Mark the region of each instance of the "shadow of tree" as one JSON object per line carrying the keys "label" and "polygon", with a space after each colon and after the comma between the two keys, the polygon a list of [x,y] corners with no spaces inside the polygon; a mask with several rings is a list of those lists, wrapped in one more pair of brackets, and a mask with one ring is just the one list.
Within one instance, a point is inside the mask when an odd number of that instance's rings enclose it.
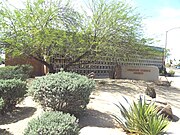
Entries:
{"label": "shadow of tree", "polygon": [[162,98],[166,101],[171,105],[179,109],[180,109],[180,89],[170,86],[171,87],[163,86],[154,85],[156,84],[152,82],[147,82],[135,80],[120,80],[116,81],[112,80],[111,82],[106,82],[106,83],[102,85],[98,85],[97,88],[100,91],[108,92],[113,93],[119,93],[123,95],[131,96],[135,96],[135,95],[144,93],[145,88],[146,90],[147,85],[153,86],[155,88],[157,95],[157,97],[161,97]]}
{"label": "shadow of tree", "polygon": [[0,129],[0,134],[3,135],[14,135],[12,134],[5,129]]}
{"label": "shadow of tree", "polygon": [[[152,82],[147,82],[135,80],[123,80],[119,79],[121,80],[114,80],[107,82],[104,84],[97,85],[97,90],[100,91],[124,95],[132,97],[136,97],[137,99],[136,95],[141,94],[143,94],[145,89],[147,88],[147,85],[153,86],[154,87],[156,91],[157,97],[157,100],[159,100],[158,98],[161,98],[159,99],[169,103],[172,107],[174,107],[178,109],[180,109],[180,89],[170,86],[171,87],[163,86],[159,86]],[[175,121],[177,121],[179,120],[177,116]],[[176,113],[175,116],[177,115]]]}
{"label": "shadow of tree", "polygon": [[89,109],[87,109],[79,119],[79,124],[81,128],[88,126],[97,127],[111,128],[115,128],[116,127],[112,117],[109,115],[105,113],[100,112],[100,111]]}
{"label": "shadow of tree", "polygon": [[18,107],[14,110],[12,111],[14,112],[8,113],[7,113],[3,115],[0,116],[0,123],[1,125],[6,124],[14,123],[20,120],[22,120],[31,116],[32,116],[37,109],[33,107]]}
{"label": "shadow of tree", "polygon": [[124,95],[124,94],[128,96],[137,95],[139,93],[143,92],[144,90],[145,89],[141,86],[136,85],[132,83],[133,84],[123,83],[114,84],[112,83],[108,83],[110,84],[106,84],[99,86],[98,85],[98,90],[106,92],[115,93],[119,93]]}
{"label": "shadow of tree", "polygon": [[157,86],[155,87],[157,95],[162,98],[171,105],[179,109],[180,109],[180,89],[170,86],[170,87],[161,86]]}
{"label": "shadow of tree", "polygon": [[175,115],[173,115],[172,118],[172,122],[178,122],[179,121],[179,117],[178,117]]}

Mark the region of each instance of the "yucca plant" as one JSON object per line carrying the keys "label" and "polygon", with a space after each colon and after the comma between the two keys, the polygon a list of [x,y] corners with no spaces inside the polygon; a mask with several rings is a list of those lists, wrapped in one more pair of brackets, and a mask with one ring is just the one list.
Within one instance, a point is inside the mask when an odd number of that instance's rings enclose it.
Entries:
{"label": "yucca plant", "polygon": [[113,116],[115,119],[122,127],[126,132],[133,133],[139,135],[156,135],[163,134],[165,129],[169,123],[169,121],[163,116],[159,114],[158,113],[155,105],[153,102],[149,103],[146,103],[146,100],[140,97],[138,103],[134,102],[131,104],[128,102],[126,98],[124,98],[126,101],[130,106],[129,108],[125,107],[122,103],[116,104],[114,104],[118,107],[121,114],[122,115],[113,115]]}

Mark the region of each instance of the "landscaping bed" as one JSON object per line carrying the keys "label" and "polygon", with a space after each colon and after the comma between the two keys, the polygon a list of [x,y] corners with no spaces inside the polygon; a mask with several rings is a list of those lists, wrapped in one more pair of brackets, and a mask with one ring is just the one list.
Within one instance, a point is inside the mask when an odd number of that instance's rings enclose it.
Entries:
{"label": "landscaping bed", "polygon": [[[175,116],[176,115],[180,114],[180,102],[178,102],[180,99],[180,90],[172,87],[157,86],[152,82],[148,82],[133,80],[125,80],[121,79],[117,80],[107,79],[100,79],[96,81],[96,89],[92,93],[90,97],[90,101],[87,106],[87,110],[80,116],[79,121],[80,126],[81,130],[80,131],[80,135],[86,135],[97,134],[110,135],[127,134],[119,126],[114,120],[111,115],[117,112],[118,110],[114,104],[118,102],[123,102],[122,95],[130,99],[136,99],[138,94],[143,93],[146,88],[148,84],[155,87],[158,96],[157,98],[165,100],[170,103],[174,111]],[[0,129],[7,129],[2,131],[7,133],[5,134],[22,135],[24,130],[27,126],[27,123],[32,119],[42,114],[43,110],[41,106],[32,100],[32,97],[27,96],[25,100],[18,104],[18,108],[12,113],[8,113],[7,115],[1,117],[1,122]],[[179,121],[171,122],[171,125],[179,127]],[[178,133],[177,131],[173,131]]]}

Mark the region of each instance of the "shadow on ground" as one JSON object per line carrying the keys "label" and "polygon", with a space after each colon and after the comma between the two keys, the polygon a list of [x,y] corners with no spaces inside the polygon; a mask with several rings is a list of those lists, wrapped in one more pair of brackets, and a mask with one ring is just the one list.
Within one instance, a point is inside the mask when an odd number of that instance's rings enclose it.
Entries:
{"label": "shadow on ground", "polygon": [[154,87],[156,88],[156,92],[158,96],[162,98],[170,104],[175,107],[179,109],[180,109],[180,89],[173,87],[158,86]]}
{"label": "shadow on ground", "polygon": [[29,117],[33,115],[36,110],[36,108],[32,107],[17,107],[13,112],[5,114],[0,116],[0,125],[14,123],[20,120],[22,120]]}
{"label": "shadow on ground", "polygon": [[[148,85],[149,85],[155,88],[157,97],[157,101],[158,100],[162,102],[166,102],[172,106],[172,110],[174,115],[173,118],[173,122],[175,122],[179,121],[179,116],[178,112],[174,111],[174,108],[179,109],[180,109],[180,89],[170,86],[171,87],[165,86],[159,86],[152,82],[148,82],[133,80],[123,80],[119,79],[121,80],[109,80],[103,84],[97,84],[97,93],[100,92],[104,92],[111,93],[116,95],[121,94],[122,96],[124,95],[136,98],[138,94],[143,94]],[[95,94],[96,96],[96,93]],[[98,94],[97,95],[98,97]]]}
{"label": "shadow on ground", "polygon": [[171,86],[169,87],[165,86],[161,86],[155,85],[156,84],[152,82],[148,82],[133,80],[123,80],[119,79],[121,80],[111,80],[108,82],[103,83],[105,84],[98,84],[97,87],[98,91],[102,91],[112,93],[116,93],[133,97],[138,94],[142,94],[147,87],[147,85],[153,86],[154,87],[156,91],[157,97],[161,97],[162,98],[171,105],[179,109],[180,109],[180,89]]}
{"label": "shadow on ground", "polygon": [[120,80],[114,81],[112,80],[111,82],[107,82],[104,84],[99,84],[97,85],[97,89],[101,91],[113,93],[117,93],[129,96],[136,95],[143,92],[146,87],[148,83],[142,82],[144,81],[140,82],[135,80]]}
{"label": "shadow on ground", "polygon": [[12,134],[5,129],[0,129],[0,134],[3,135],[14,135]]}
{"label": "shadow on ground", "polygon": [[112,117],[109,115],[105,113],[103,113],[99,111],[95,110],[87,109],[84,113],[79,119],[79,123],[81,128],[88,126],[95,127],[111,128],[115,128],[116,127]]}
{"label": "shadow on ground", "polygon": [[175,115],[173,115],[172,118],[172,122],[178,122],[179,121],[179,117]]}

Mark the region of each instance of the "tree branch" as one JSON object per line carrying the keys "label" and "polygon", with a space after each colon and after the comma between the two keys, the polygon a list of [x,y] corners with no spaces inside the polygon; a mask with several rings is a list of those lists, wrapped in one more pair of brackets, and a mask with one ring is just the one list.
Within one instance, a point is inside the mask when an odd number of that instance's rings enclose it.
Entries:
{"label": "tree branch", "polygon": [[74,64],[74,63],[78,62],[83,58],[89,54],[90,54],[90,51],[88,49],[87,51],[82,54],[82,55],[78,57],[74,60],[68,63],[64,68],[64,70],[68,70],[66,69],[68,68]]}

